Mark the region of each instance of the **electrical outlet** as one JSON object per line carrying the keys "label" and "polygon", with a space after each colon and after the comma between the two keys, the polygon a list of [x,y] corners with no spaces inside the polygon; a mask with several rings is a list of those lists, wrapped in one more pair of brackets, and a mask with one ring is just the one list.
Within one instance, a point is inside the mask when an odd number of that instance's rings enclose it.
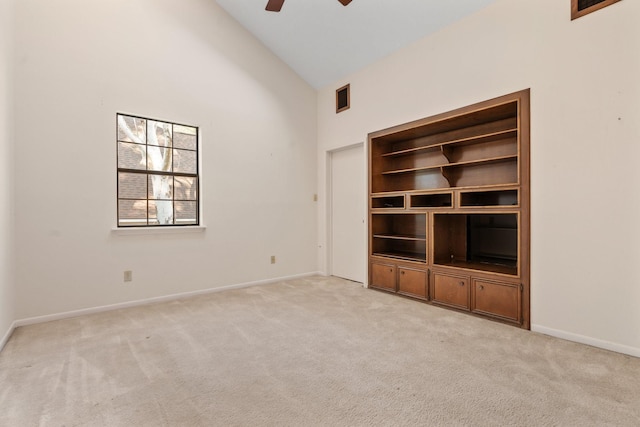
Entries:
{"label": "electrical outlet", "polygon": [[271,264],[275,264],[276,263],[276,259],[275,255],[272,255],[271,258]]}
{"label": "electrical outlet", "polygon": [[132,280],[132,272],[131,270],[127,270],[125,271],[124,272],[124,282],[131,282]]}

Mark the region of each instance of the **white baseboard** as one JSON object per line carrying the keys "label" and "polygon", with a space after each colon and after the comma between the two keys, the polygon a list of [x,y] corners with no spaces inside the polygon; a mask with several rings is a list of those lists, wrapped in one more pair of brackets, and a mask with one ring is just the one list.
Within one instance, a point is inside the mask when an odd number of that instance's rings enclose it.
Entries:
{"label": "white baseboard", "polygon": [[637,348],[581,335],[554,329],[539,325],[532,325],[531,328],[532,331],[562,339],[592,346],[636,357],[640,357],[640,348]]}
{"label": "white baseboard", "polygon": [[[270,284],[282,281],[313,276],[327,276],[322,272],[311,272],[301,274],[224,286],[157,297],[83,309],[48,315],[22,319],[14,321],[0,341],[0,352],[4,348],[16,327],[40,323],[85,315],[155,303],[175,300],[224,291],[262,285]],[[640,348],[633,347],[555,329],[533,324],[530,329],[535,332],[616,352],[640,358]]]}
{"label": "white baseboard", "polygon": [[[76,310],[60,313],[16,320],[12,326],[12,328],[63,319],[114,310],[144,305],[154,303],[163,302],[230,290],[262,285],[272,284],[277,282],[318,275],[317,271],[301,274],[276,278],[262,280],[224,286],[163,296],[108,305]],[[9,332],[6,338],[8,341]]]}
{"label": "white baseboard", "polygon": [[1,352],[9,340],[14,330],[17,326],[16,322],[14,320],[10,326],[8,330],[4,336],[0,339],[0,352]]}

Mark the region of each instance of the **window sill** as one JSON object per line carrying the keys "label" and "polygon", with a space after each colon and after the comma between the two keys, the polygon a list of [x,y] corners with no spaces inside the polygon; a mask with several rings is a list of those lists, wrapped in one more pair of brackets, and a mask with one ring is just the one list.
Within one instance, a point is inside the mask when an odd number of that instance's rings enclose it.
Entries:
{"label": "window sill", "polygon": [[198,226],[164,226],[142,227],[130,227],[112,228],[111,231],[113,235],[146,235],[169,234],[180,234],[203,233],[205,232],[207,226],[200,225]]}

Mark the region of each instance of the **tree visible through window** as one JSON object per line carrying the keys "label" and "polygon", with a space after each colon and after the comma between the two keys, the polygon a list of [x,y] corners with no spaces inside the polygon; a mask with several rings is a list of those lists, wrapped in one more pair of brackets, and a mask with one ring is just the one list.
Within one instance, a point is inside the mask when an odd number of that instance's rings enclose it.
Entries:
{"label": "tree visible through window", "polygon": [[161,121],[127,115],[117,114],[118,215],[118,227],[135,226],[199,225],[198,144],[198,128],[169,122]]}

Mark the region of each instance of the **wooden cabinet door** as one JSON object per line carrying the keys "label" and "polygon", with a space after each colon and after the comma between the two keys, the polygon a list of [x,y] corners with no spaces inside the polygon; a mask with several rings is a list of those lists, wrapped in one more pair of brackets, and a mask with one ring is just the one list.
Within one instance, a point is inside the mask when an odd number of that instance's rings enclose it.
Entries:
{"label": "wooden cabinet door", "polygon": [[382,289],[395,292],[396,290],[396,265],[373,263],[371,265],[371,279],[370,286],[376,288]]}
{"label": "wooden cabinet door", "polygon": [[516,322],[521,324],[521,292],[519,284],[496,282],[477,279],[473,279],[473,288],[472,311],[478,313],[501,318]]}
{"label": "wooden cabinet door", "polygon": [[427,298],[427,275],[425,271],[411,269],[400,267],[398,269],[398,293],[409,296],[425,299]]}
{"label": "wooden cabinet door", "polygon": [[469,310],[470,302],[469,277],[458,276],[432,272],[431,291],[431,298],[433,302],[461,309]]}

